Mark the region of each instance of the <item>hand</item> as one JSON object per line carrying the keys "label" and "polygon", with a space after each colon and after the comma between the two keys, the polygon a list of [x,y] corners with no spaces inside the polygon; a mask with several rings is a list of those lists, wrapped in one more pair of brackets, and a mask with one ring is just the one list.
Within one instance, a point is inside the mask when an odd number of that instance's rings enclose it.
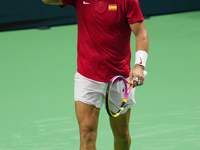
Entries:
{"label": "hand", "polygon": [[133,87],[143,85],[144,81],[144,75],[143,70],[144,72],[144,67],[138,64],[135,64],[134,68],[130,73],[129,77],[131,78],[129,78],[131,82],[132,80],[133,82],[133,78],[137,77],[139,79],[137,80],[141,80],[140,81],[139,85],[137,81],[134,81],[133,83]]}

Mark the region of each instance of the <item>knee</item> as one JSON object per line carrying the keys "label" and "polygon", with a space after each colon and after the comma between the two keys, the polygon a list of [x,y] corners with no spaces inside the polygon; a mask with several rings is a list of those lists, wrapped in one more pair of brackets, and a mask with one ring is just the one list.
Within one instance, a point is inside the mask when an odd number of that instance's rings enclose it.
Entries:
{"label": "knee", "polygon": [[85,126],[80,127],[80,132],[81,138],[86,140],[87,141],[95,141],[97,134],[97,130],[94,128],[96,127],[90,126],[85,125]]}
{"label": "knee", "polygon": [[125,141],[129,141],[130,140],[130,136],[129,132],[125,131],[118,131],[114,133],[114,136],[116,140]]}
{"label": "knee", "polygon": [[128,132],[116,132],[114,135],[114,149],[117,150],[129,150],[131,145],[131,140],[130,136]]}

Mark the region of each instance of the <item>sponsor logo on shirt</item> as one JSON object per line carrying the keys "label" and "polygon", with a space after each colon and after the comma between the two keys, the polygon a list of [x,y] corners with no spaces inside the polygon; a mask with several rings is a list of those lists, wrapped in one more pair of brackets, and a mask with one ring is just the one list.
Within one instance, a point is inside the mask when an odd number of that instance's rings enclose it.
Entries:
{"label": "sponsor logo on shirt", "polygon": [[117,4],[109,4],[108,6],[108,10],[111,11],[116,11],[117,9]]}

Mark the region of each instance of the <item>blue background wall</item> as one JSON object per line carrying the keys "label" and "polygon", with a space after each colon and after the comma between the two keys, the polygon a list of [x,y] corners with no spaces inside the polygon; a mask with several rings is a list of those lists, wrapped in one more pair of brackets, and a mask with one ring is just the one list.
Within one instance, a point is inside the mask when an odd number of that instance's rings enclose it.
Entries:
{"label": "blue background wall", "polygon": [[25,28],[29,28],[45,26],[52,26],[56,25],[69,24],[76,23],[76,13],[73,7],[69,6],[63,9],[58,6],[44,4],[41,0],[0,0],[0,31],[4,30],[8,30]]}
{"label": "blue background wall", "polygon": [[139,0],[141,5],[141,9],[142,9],[144,15],[148,15],[149,16],[153,15],[166,14],[171,13],[182,12],[196,10],[200,10],[200,0]]}
{"label": "blue background wall", "polygon": [[[69,6],[65,7],[67,8],[62,9],[58,6],[49,5],[45,5],[41,0],[1,0],[0,3],[0,31],[3,31],[17,29],[32,28],[46,26],[51,26],[77,23],[76,18],[76,13],[73,7]],[[139,0],[141,4],[141,8],[145,16],[157,15],[171,13],[182,12],[196,10],[200,10],[200,0]]]}

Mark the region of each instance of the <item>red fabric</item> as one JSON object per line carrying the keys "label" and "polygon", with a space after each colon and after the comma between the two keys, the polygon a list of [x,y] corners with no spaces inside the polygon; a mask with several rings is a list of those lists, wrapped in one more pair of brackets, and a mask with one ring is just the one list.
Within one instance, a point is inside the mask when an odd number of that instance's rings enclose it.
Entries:
{"label": "red fabric", "polygon": [[130,61],[131,57],[130,44],[130,38],[131,30],[129,25],[143,20],[144,19],[142,14],[138,0],[63,0],[63,7],[67,5],[71,5],[75,7],[77,13],[78,27],[78,47],[77,45],[78,57],[77,61],[78,67],[78,72],[84,76],[93,80],[104,82],[109,82],[112,77],[116,75],[121,75],[125,77],[125,78],[129,76],[130,70]]}

